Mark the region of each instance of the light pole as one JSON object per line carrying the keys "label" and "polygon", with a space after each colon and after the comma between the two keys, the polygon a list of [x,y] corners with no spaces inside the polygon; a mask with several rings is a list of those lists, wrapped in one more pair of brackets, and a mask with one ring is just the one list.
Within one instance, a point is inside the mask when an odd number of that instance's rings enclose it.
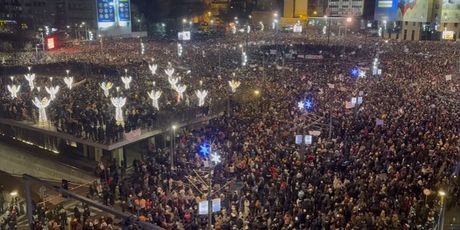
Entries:
{"label": "light pole", "polygon": [[329,45],[330,41],[330,20],[328,16],[326,14],[324,17],[326,20],[326,22],[327,26],[326,24],[327,36],[327,45]]}
{"label": "light pole", "polygon": [[442,190],[441,189],[438,193],[441,198],[441,207],[438,220],[438,228],[439,230],[443,230],[444,228],[444,222],[445,204],[445,200],[446,192]]}
{"label": "light pole", "polygon": [[345,25],[345,31],[344,35],[346,38],[348,27],[348,23],[349,25],[352,21],[352,18],[351,17],[347,17]]}
{"label": "light pole", "polygon": [[177,126],[176,125],[172,125],[172,136],[170,144],[171,142],[171,151],[170,156],[171,170],[174,170],[174,165],[175,149],[175,132],[177,128]]}
{"label": "light pole", "polygon": [[210,164],[209,177],[208,196],[208,229],[211,230],[212,230],[212,212],[213,214],[212,205],[212,181],[214,169],[215,166],[221,162],[221,159],[220,154],[219,156],[217,152],[212,153],[212,143],[209,148],[210,158]]}

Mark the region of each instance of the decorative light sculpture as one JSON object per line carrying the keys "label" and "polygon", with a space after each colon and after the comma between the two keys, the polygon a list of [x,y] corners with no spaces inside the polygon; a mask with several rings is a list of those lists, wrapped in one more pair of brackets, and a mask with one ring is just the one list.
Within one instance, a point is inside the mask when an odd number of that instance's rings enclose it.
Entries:
{"label": "decorative light sculpture", "polygon": [[73,81],[74,81],[73,77],[65,77],[64,80],[64,82],[69,89],[71,90],[73,85]]}
{"label": "decorative light sculpture", "polygon": [[259,24],[261,28],[261,31],[265,30],[264,29],[264,23],[263,25],[262,21],[260,21]]}
{"label": "decorative light sculpture", "polygon": [[124,107],[126,103],[126,97],[114,97],[116,98],[111,98],[111,102],[116,109],[115,114],[115,119],[118,125],[122,124],[124,123],[123,116],[122,107]]}
{"label": "decorative light sculpture", "polygon": [[177,102],[180,102],[183,98],[183,94],[185,91],[187,87],[186,85],[177,85],[175,89],[178,94],[177,98]]}
{"label": "decorative light sculpture", "polygon": [[33,101],[32,101],[35,106],[39,109],[39,124],[46,124],[48,121],[46,113],[46,108],[49,106],[50,102],[45,96],[42,100],[39,100],[36,96]]}
{"label": "decorative light sculpture", "polygon": [[157,91],[153,90],[149,92],[148,91],[148,95],[152,100],[152,106],[158,110],[159,110],[159,106],[158,99],[161,97],[162,93],[161,91]]}
{"label": "decorative light sculpture", "polygon": [[21,86],[19,85],[7,85],[7,88],[10,93],[10,94],[13,99],[17,97],[17,94],[20,90]]}
{"label": "decorative light sculpture", "polygon": [[237,80],[232,79],[232,80],[228,82],[230,87],[231,87],[232,92],[235,93],[237,88],[240,86],[241,82]]}
{"label": "decorative light sculpture", "polygon": [[221,162],[221,157],[218,153],[214,152],[212,152],[210,156],[210,161],[214,163],[214,165],[215,165]]}
{"label": "decorative light sculpture", "polygon": [[174,71],[174,68],[170,67],[167,67],[169,68],[165,70],[165,72],[169,79],[170,78],[171,78],[174,73],[175,69]]}
{"label": "decorative light sculpture", "polygon": [[183,49],[182,45],[178,43],[177,46],[177,53],[180,58],[182,55]]}
{"label": "decorative light sculpture", "polygon": [[122,82],[123,82],[125,90],[126,89],[130,89],[130,84],[132,80],[132,77],[130,76],[126,76],[128,77],[121,77]]}
{"label": "decorative light sculpture", "polygon": [[200,107],[204,105],[206,96],[208,95],[208,91],[206,90],[198,90],[197,89],[196,94],[199,100],[198,106],[200,106]]}
{"label": "decorative light sculpture", "polygon": [[34,81],[36,76],[34,75],[36,74],[32,74],[28,73],[29,74],[25,74],[24,76],[28,82],[30,90],[31,92],[34,88]]}
{"label": "decorative light sculpture", "polygon": [[155,76],[158,66],[159,65],[155,64],[150,65],[149,63],[149,68],[153,76],[154,74]]}
{"label": "decorative light sculpture", "polygon": [[56,97],[56,95],[59,91],[60,87],[58,86],[50,86],[52,87],[47,88],[49,87],[45,87],[46,90],[49,95],[50,93],[50,101],[54,100]]}
{"label": "decorative light sculpture", "polygon": [[104,91],[104,95],[107,97],[109,96],[109,92],[110,90],[113,86],[114,85],[110,82],[102,82],[100,86],[103,91]]}
{"label": "decorative light sculpture", "polygon": [[176,89],[177,87],[177,83],[179,82],[179,78],[174,78],[170,77],[169,79],[168,77],[168,80],[170,84],[172,89]]}

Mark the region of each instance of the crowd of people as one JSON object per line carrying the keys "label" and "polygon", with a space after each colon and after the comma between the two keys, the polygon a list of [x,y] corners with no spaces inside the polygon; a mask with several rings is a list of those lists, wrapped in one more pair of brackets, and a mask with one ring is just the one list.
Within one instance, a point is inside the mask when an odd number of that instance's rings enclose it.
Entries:
{"label": "crowd of people", "polygon": [[[460,87],[455,77],[458,70],[455,61],[459,56],[456,43],[383,41],[374,39],[358,42],[352,37],[327,44],[325,39],[279,34],[258,34],[249,38],[233,37],[219,41],[191,42],[184,45],[184,53],[179,58],[174,44],[147,43],[145,58],[139,53],[138,40],[106,44],[107,50],[102,56],[84,52],[66,56],[64,52],[53,58],[76,62],[89,62],[118,70],[118,76],[85,76],[85,82],[74,90],[63,89],[50,107],[50,119],[60,131],[104,142],[116,141],[122,133],[136,128],[153,127],[156,113],[145,92],[157,87],[165,93],[160,111],[166,110],[170,114],[186,113],[197,102],[191,92],[183,102],[175,103],[175,92],[169,89],[163,71],[170,65],[175,68],[184,83],[190,86],[190,92],[202,87],[210,90],[208,103],[228,99],[228,107],[223,115],[212,120],[204,127],[184,129],[177,133],[174,157],[170,157],[170,149],[156,149],[133,163],[133,173],[124,173],[117,163],[100,165],[99,176],[103,183],[90,190],[89,197],[137,216],[140,221],[152,223],[167,229],[204,229],[207,225],[207,216],[199,215],[199,202],[207,200],[210,188],[212,199],[220,198],[222,209],[213,215],[214,229],[433,229],[437,223],[441,206],[439,190],[445,191],[449,203],[458,200],[459,188],[453,173],[459,163],[460,129],[458,100]],[[12,100],[5,91],[0,97],[2,105],[1,114],[14,119],[24,119],[36,117],[30,98],[40,92],[29,93],[24,82],[24,89],[18,99]],[[128,102],[125,108],[125,126],[117,125],[114,119],[114,110],[98,86],[102,80],[114,82],[121,89],[112,93],[128,96]],[[208,142],[223,160],[210,169],[211,162],[199,154],[200,146]],[[125,69],[135,77],[131,90],[123,90],[119,79]],[[312,144],[296,144],[295,135],[305,135],[314,132]],[[232,79],[241,80],[241,87],[232,95],[227,82]],[[307,110],[297,105],[307,97],[314,105]],[[157,63],[160,67],[156,75],[149,74],[148,64]],[[373,76],[371,69],[375,58],[382,75]],[[241,59],[242,49],[248,54],[248,63],[242,67]],[[49,78],[40,78],[37,85],[53,84]],[[362,97],[362,103],[350,103],[353,97]],[[360,69],[360,76],[349,73],[354,68]],[[11,79],[3,77],[1,84],[5,86]],[[209,186],[209,171],[213,172]],[[51,76],[65,75],[62,71]],[[170,167],[173,158],[175,167]]]}

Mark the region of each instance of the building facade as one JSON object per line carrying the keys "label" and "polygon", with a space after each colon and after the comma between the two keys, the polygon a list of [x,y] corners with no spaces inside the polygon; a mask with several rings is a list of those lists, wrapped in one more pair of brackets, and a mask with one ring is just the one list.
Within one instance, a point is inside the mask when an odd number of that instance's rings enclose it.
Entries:
{"label": "building facade", "polygon": [[329,0],[327,6],[326,13],[328,16],[337,17],[360,17],[363,15],[363,11],[365,2],[365,0]]}

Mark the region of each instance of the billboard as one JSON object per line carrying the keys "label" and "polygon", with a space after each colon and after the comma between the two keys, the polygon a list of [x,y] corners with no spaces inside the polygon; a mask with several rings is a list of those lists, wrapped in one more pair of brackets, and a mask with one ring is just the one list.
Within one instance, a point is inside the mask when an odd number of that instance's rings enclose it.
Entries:
{"label": "billboard", "polygon": [[119,21],[130,21],[131,19],[130,4],[129,0],[119,0],[118,5],[118,11]]}
{"label": "billboard", "polygon": [[107,23],[114,22],[115,22],[115,15],[114,0],[97,0],[97,8],[96,6],[97,12],[97,19],[98,23],[109,22]]}
{"label": "billboard", "polygon": [[448,30],[442,32],[442,39],[445,40],[454,40],[454,31],[446,31]]}
{"label": "billboard", "polygon": [[[428,17],[429,9],[433,2],[433,0],[376,0],[375,14],[374,16],[375,20],[384,21],[398,21],[421,22],[428,22]],[[448,1],[454,1],[452,0],[445,0]],[[459,2],[460,0],[454,0]]]}
{"label": "billboard", "polygon": [[178,39],[181,40],[190,40],[191,38],[191,36],[190,31],[185,31],[181,32],[178,32]]}
{"label": "billboard", "polygon": [[376,5],[374,19],[380,21],[397,21],[399,20],[398,15],[399,4],[399,0],[377,0]]}
{"label": "billboard", "polygon": [[456,23],[460,22],[460,0],[443,0],[442,2],[441,15],[441,22],[450,23]]}
{"label": "billboard", "polygon": [[433,1],[434,0],[399,0],[399,8],[402,15],[403,21],[414,22],[427,22],[428,20],[428,16],[429,8]]}
{"label": "billboard", "polygon": [[131,34],[131,13],[130,0],[96,0],[97,22],[99,35],[101,35],[110,37],[115,36],[125,36]]}

